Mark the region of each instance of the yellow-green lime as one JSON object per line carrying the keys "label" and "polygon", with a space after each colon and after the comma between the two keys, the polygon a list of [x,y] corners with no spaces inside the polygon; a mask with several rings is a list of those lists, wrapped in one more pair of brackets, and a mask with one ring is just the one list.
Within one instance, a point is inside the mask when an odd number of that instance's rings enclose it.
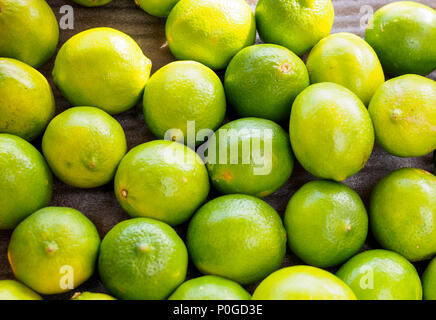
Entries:
{"label": "yellow-green lime", "polygon": [[158,300],[165,299],[185,280],[188,261],[187,251],[184,243],[173,229],[165,223],[156,220],[144,218],[136,218],[121,222],[108,232],[102,242],[99,257],[99,271],[101,279],[106,288],[118,298],[133,300]]}
{"label": "yellow-green lime", "polygon": [[427,300],[436,300],[436,258],[433,258],[425,270],[422,277],[422,282],[424,294],[424,299]]}
{"label": "yellow-green lime", "polygon": [[96,7],[103,6],[111,2],[113,0],[71,0],[74,1],[76,3],[86,7]]}
{"label": "yellow-green lime", "polygon": [[40,296],[29,288],[17,281],[13,280],[0,280],[0,300],[43,300]]}
{"label": "yellow-green lime", "polygon": [[42,142],[42,150],[47,161],[56,176],[65,183],[80,188],[92,188],[106,184],[114,177],[117,166],[127,151],[126,138],[122,127],[115,119],[105,112],[95,107],[73,107],[56,116],[49,124],[44,134]]}
{"label": "yellow-green lime", "polygon": [[71,300],[116,300],[115,298],[107,294],[102,293],[84,292],[76,292],[71,298]]}
{"label": "yellow-green lime", "polygon": [[154,16],[163,18],[168,16],[171,10],[176,4],[179,0],[135,0],[135,4],[149,14]]}

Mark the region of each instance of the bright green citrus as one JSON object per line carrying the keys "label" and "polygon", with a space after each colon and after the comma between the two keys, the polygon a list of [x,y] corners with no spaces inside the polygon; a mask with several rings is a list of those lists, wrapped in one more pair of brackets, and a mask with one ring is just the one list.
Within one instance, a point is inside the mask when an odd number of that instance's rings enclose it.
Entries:
{"label": "bright green citrus", "polygon": [[164,18],[168,16],[171,10],[176,4],[179,0],[135,0],[136,5],[137,5],[146,12],[151,15]]}
{"label": "bright green citrus", "polygon": [[424,293],[424,299],[427,300],[436,300],[436,258],[433,258],[433,259],[428,265],[422,277],[422,282]]}
{"label": "bright green citrus", "polygon": [[24,285],[17,281],[13,280],[0,280],[0,300],[42,300],[42,298],[36,293]]}
{"label": "bright green citrus", "polygon": [[111,2],[113,0],[71,0],[74,1],[76,3],[86,7],[96,7],[105,5]]}
{"label": "bright green citrus", "polygon": [[115,298],[109,295],[103,293],[83,292],[77,292],[72,296],[71,300],[116,300]]}

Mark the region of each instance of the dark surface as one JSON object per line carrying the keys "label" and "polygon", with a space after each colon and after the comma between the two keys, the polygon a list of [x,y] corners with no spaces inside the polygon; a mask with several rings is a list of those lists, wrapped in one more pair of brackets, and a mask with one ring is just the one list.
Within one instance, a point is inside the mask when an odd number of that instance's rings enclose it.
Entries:
{"label": "dark surface", "polygon": [[[59,47],[73,35],[87,29],[95,27],[112,27],[127,33],[135,39],[153,63],[153,72],[174,59],[165,44],[164,24],[165,20],[150,16],[135,6],[133,0],[115,0],[107,6],[96,8],[85,8],[66,0],[47,0],[59,20],[62,15],[59,8],[64,5],[71,5],[74,9],[74,30],[61,30]],[[87,215],[96,225],[102,237],[117,223],[129,217],[118,204],[113,193],[113,185],[109,184],[101,188],[85,190],[70,187],[56,180],[51,205],[73,207]],[[389,155],[380,148],[376,146],[370,159],[362,171],[344,182],[358,192],[366,204],[373,186],[384,176],[395,169],[403,167],[415,167],[434,172],[432,156],[402,159]],[[385,4],[394,1],[378,0],[333,0],[336,14],[333,32],[350,32],[363,36],[364,30],[360,23],[366,21],[365,15],[370,6],[375,10]],[[152,135],[147,129],[144,123],[140,103],[138,106],[116,117],[125,130],[129,148],[153,139]],[[316,178],[310,175],[297,163],[291,178],[282,188],[265,200],[282,215],[288,202],[294,192],[305,183]],[[7,248],[11,231],[0,231],[0,279],[14,278],[7,259]],[[95,274],[92,278],[75,291],[85,291],[106,292],[98,278]],[[53,85],[58,114],[70,106]],[[40,69],[53,86],[51,74],[54,57]],[[288,266],[301,263],[292,253],[288,252],[282,266]],[[70,298],[73,292],[46,297],[50,299]],[[373,239],[369,238],[363,249],[379,247]],[[186,224],[175,228],[184,239]],[[188,277],[199,275],[194,267],[190,266]],[[435,7],[435,0],[418,1]],[[417,265],[419,272],[425,267],[426,261]],[[256,0],[247,0],[254,8]],[[428,77],[436,80],[436,71]],[[34,144],[39,148],[40,143],[38,139]],[[216,192],[212,191],[211,197],[217,196]],[[251,291],[256,285],[247,288]]]}

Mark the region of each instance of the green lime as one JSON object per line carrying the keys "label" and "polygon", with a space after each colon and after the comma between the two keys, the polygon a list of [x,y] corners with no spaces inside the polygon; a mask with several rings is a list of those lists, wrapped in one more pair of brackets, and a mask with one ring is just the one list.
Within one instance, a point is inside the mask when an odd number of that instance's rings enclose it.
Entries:
{"label": "green lime", "polygon": [[389,74],[394,76],[411,73],[425,75],[432,72],[436,67],[436,46],[434,45],[436,40],[436,11],[426,5],[410,1],[398,1],[387,5],[378,10],[370,20],[365,35],[365,39],[375,50],[382,64],[385,71]]}
{"label": "green lime", "polygon": [[71,300],[116,300],[115,298],[109,295],[102,293],[82,292],[76,292],[71,298]]}
{"label": "green lime", "polygon": [[260,283],[253,294],[252,300],[357,300],[351,289],[341,280],[334,275],[324,270],[310,266],[294,266],[281,269],[271,274]]}
{"label": "green lime", "polygon": [[209,275],[210,276],[204,276],[190,280],[182,284],[169,298],[169,300],[251,300],[251,295],[241,286],[235,282],[221,277]]}
{"label": "green lime", "polygon": [[256,33],[255,19],[250,7],[245,0],[180,0],[174,7],[168,17],[166,24],[166,36],[170,50],[178,60],[194,60],[202,63],[213,69],[224,69],[234,55],[244,47],[254,44]]}
{"label": "green lime", "polygon": [[264,197],[271,194],[281,187],[290,178],[293,168],[293,158],[288,136],[280,126],[270,120],[254,118],[244,118],[224,124],[208,142],[207,150],[207,167],[213,184],[221,193],[238,193],[247,194],[259,197]]}
{"label": "green lime", "polygon": [[347,283],[356,295],[359,300],[421,300],[422,296],[422,288],[419,276],[414,266],[406,259],[397,253],[385,250],[369,250],[355,256],[345,263],[337,272],[337,276]]}
{"label": "green lime", "polygon": [[307,66],[310,76],[311,83],[330,82],[339,84],[347,88],[356,94],[366,106],[368,105],[377,88],[384,83],[385,79],[383,70],[379,60],[373,49],[362,38],[350,33],[337,33],[329,36],[321,40],[311,51],[307,60]]}
{"label": "green lime", "polygon": [[161,17],[163,18],[168,16],[171,10],[176,4],[179,0],[135,0],[135,4],[149,14],[157,17]]}
{"label": "green lime", "polygon": [[7,134],[0,134],[0,229],[9,229],[13,228],[22,220],[37,210],[49,204],[52,194],[52,175],[42,155],[31,144],[19,137]]}
{"label": "green lime", "polygon": [[[145,89],[143,103],[144,118],[148,128],[152,131],[154,135],[161,139],[165,138],[182,141],[194,146],[197,142],[197,134],[203,129],[216,130],[223,121],[226,110],[226,99],[223,86],[217,75],[209,68],[197,62],[191,61],[177,61],[169,64],[158,70],[150,79]],[[199,137],[198,142],[202,142],[205,137]],[[192,130],[189,126],[190,121],[192,125]]]}
{"label": "green lime", "polygon": [[334,83],[318,83],[310,86],[299,95],[293,105],[290,120],[290,135],[292,147],[296,157],[302,166],[313,175],[322,178],[342,181],[361,170],[371,155],[374,143],[374,131],[371,119],[367,110],[358,97],[346,88]]}
{"label": "green lime", "polygon": [[298,190],[292,197],[287,207],[284,219],[290,249],[300,258],[308,264],[319,267],[330,267],[340,264],[356,254],[365,242],[368,230],[368,218],[364,204],[356,192],[344,184],[331,181],[311,181]]}
{"label": "green lime", "polygon": [[71,0],[74,1],[76,3],[86,7],[94,7],[103,6],[111,2],[113,0]]}
{"label": "green lime", "polygon": [[136,218],[121,222],[108,232],[102,242],[99,257],[99,271],[101,279],[106,288],[118,298],[133,300],[157,300],[166,299],[184,280],[186,276],[188,260],[187,250],[184,243],[173,229],[165,223],[156,220],[144,218]]}
{"label": "green lime", "polygon": [[433,259],[428,265],[422,277],[422,282],[424,293],[424,299],[427,300],[436,300],[436,258],[433,258]]}
{"label": "green lime", "polygon": [[261,44],[248,47],[242,50],[234,56],[226,70],[224,83],[228,100],[237,113],[244,117],[255,117],[264,118],[279,122],[289,119],[292,104],[297,95],[309,85],[309,78],[307,70],[302,60],[292,52],[285,48],[277,45],[269,44]]}
{"label": "green lime", "polygon": [[217,198],[207,203],[198,210],[190,222],[187,233],[187,246],[191,259],[197,268],[203,273],[221,276],[235,281],[242,284],[249,284],[262,279],[279,267],[284,257],[286,249],[286,232],[279,216],[275,210],[265,202],[257,198],[246,195],[225,195]]}
{"label": "green lime", "polygon": [[420,169],[410,168],[403,168],[390,173],[378,182],[371,195],[370,208],[370,220],[373,233],[382,247],[399,253],[411,261],[417,261],[429,259],[436,254],[436,212],[436,177],[428,172]]}
{"label": "green lime", "polygon": [[375,129],[377,143],[390,153],[396,156],[405,157],[414,157],[427,155],[436,149],[436,82],[430,79],[417,75],[405,75],[386,81],[376,92],[369,106],[369,112],[373,122]]}
{"label": "green lime", "polygon": [[151,70],[151,62],[144,54],[136,42],[129,36],[117,30],[110,28],[93,28],[77,34],[71,38],[62,46],[57,55],[53,71],[53,79],[55,84],[73,106],[91,106],[98,107],[111,114],[118,114],[131,108],[139,101]]}
{"label": "green lime", "polygon": [[307,52],[319,41],[330,34],[334,19],[334,9],[331,0],[259,0],[256,9],[256,23],[260,36],[265,42],[278,44],[288,48],[296,54],[300,56]]}
{"label": "green lime", "polygon": [[12,234],[8,249],[8,258],[16,278],[36,291],[42,294],[54,294],[66,292],[77,287],[85,281],[93,274],[99,248],[100,240],[96,227],[87,217],[75,209],[63,207],[46,207],[35,212],[19,224],[15,229]]}
{"label": "green lime", "polygon": [[53,116],[55,111],[55,103],[52,90],[45,77],[35,69],[15,59],[0,58],[0,95],[2,98],[0,102],[0,133],[8,133],[17,135],[27,140],[32,140],[41,134],[50,120]]}
{"label": "green lime", "polygon": [[59,38],[59,29],[56,17],[47,2],[43,0],[0,0],[0,57],[6,57],[18,59],[36,68],[40,66],[50,59],[55,52]]}
{"label": "green lime", "polygon": [[17,281],[13,280],[0,280],[0,300],[42,300],[42,298],[36,293],[24,285]]}
{"label": "green lime", "polygon": [[95,107],[75,107],[65,111],[54,118],[48,126],[42,140],[42,150],[49,165],[57,177],[67,184],[81,188],[92,188],[106,184],[113,178],[118,165],[127,150],[125,134],[122,127],[115,119],[105,112]]}
{"label": "green lime", "polygon": [[133,217],[146,217],[161,220],[171,225],[175,225],[185,222],[206,199],[209,192],[209,181],[207,171],[202,160],[194,151],[179,143],[161,140],[156,140],[134,147],[122,160],[115,175],[115,194],[119,203],[128,214]]}

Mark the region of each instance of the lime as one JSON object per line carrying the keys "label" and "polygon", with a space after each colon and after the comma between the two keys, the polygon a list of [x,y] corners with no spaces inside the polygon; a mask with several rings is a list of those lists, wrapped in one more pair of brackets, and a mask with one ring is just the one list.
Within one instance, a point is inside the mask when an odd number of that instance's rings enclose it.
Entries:
{"label": "lime", "polygon": [[271,194],[281,187],[289,178],[293,169],[293,158],[288,136],[280,126],[269,120],[254,118],[244,118],[227,123],[221,127],[209,141],[207,148],[207,167],[213,184],[221,193],[242,193],[260,197],[264,197]]}
{"label": "lime", "polygon": [[424,170],[412,168],[402,168],[391,173],[378,182],[371,195],[370,208],[370,220],[373,233],[382,247],[399,253],[411,261],[417,261],[429,259],[436,254],[436,212],[436,177]]}
{"label": "lime", "polygon": [[40,66],[50,59],[55,52],[59,38],[59,27],[55,15],[45,0],[0,0],[0,56],[18,59],[36,68]]}
{"label": "lime", "polygon": [[5,134],[0,134],[0,229],[9,229],[13,228],[22,220],[37,210],[49,204],[52,193],[52,175],[42,155],[28,142],[16,136]]}
{"label": "lime", "polygon": [[63,207],[47,207],[37,211],[27,218],[16,227],[12,234],[8,250],[8,258],[16,278],[36,291],[42,294],[54,294],[66,292],[77,287],[89,278],[93,273],[100,242],[99,235],[95,226],[87,217],[75,209]]}
{"label": "lime", "polygon": [[2,98],[0,102],[0,132],[17,135],[27,140],[32,140],[41,134],[50,120],[53,116],[55,111],[55,105],[53,93],[45,77],[36,70],[29,66],[15,59],[0,58],[0,95]]}
{"label": "lime", "polygon": [[[226,99],[223,86],[217,75],[209,68],[197,62],[191,61],[178,61],[169,64],[158,70],[150,79],[145,89],[143,103],[144,116],[147,126],[158,138],[162,139],[166,137],[173,140],[181,140],[195,146],[198,132],[205,129],[216,130],[224,119],[226,108]],[[195,128],[189,129],[188,121],[192,121]],[[193,142],[188,141],[191,134]],[[206,137],[198,139],[200,143]],[[179,134],[183,132],[183,137]]]}
{"label": "lime", "polygon": [[250,300],[251,296],[245,289],[235,282],[221,277],[209,275],[210,276],[204,276],[190,280],[182,284],[169,298],[169,300]]}
{"label": "lime", "polygon": [[146,12],[151,15],[164,18],[168,16],[171,10],[176,4],[179,0],[135,0],[135,4],[145,11]]}
{"label": "lime", "polygon": [[176,225],[185,222],[206,199],[209,191],[209,182],[206,168],[202,160],[194,151],[179,143],[160,140],[156,140],[135,147],[124,157],[119,166],[115,178],[115,194],[120,204],[127,213],[133,217],[146,217],[161,220],[172,225]]}
{"label": "lime", "polygon": [[393,76],[411,73],[425,75],[436,69],[436,47],[434,44],[436,40],[436,11],[426,5],[410,1],[398,1],[387,5],[378,10],[370,20],[365,36],[365,40],[374,48],[386,72]]}
{"label": "lime", "polygon": [[383,84],[385,80],[383,69],[377,56],[373,49],[362,38],[350,33],[338,33],[329,36],[321,40],[311,51],[307,60],[307,67],[309,71],[311,83],[330,82],[339,84],[347,88],[356,94],[362,101],[365,105],[369,105],[370,100],[379,86]]}
{"label": "lime", "polygon": [[53,80],[64,96],[75,106],[91,106],[98,107],[111,114],[118,114],[131,108],[139,101],[151,70],[151,62],[144,54],[136,42],[126,34],[111,28],[93,28],[77,34],[68,40],[60,49],[56,59],[53,71]]}
{"label": "lime", "polygon": [[50,123],[43,137],[42,149],[49,165],[57,177],[67,184],[81,188],[91,188],[103,185],[112,179],[119,163],[127,150],[125,134],[120,124],[106,112],[94,107],[76,107],[67,110],[55,117]]}
{"label": "lime", "polygon": [[288,48],[295,53],[300,56],[307,52],[320,40],[330,34],[334,19],[334,9],[331,0],[259,0],[257,5],[255,14],[257,27],[261,38],[266,42],[278,44]]}
{"label": "lime", "polygon": [[0,300],[42,300],[42,298],[36,293],[24,285],[17,281],[13,280],[0,280]]}
{"label": "lime", "polygon": [[377,90],[369,106],[369,112],[375,128],[376,138],[377,142],[387,151],[395,156],[408,157],[423,156],[432,152],[436,147],[436,82],[430,79],[417,75],[405,75],[394,79],[390,79]]}
{"label": "lime", "polygon": [[298,257],[308,264],[319,267],[329,267],[337,265],[347,260],[359,251],[366,239],[368,228],[368,218],[364,204],[356,192],[344,184],[331,181],[313,181],[306,184],[293,195],[287,207],[284,220],[288,236],[289,247]]}
{"label": "lime", "polygon": [[71,0],[74,1],[76,3],[86,7],[96,7],[105,5],[111,2],[113,0]]}
{"label": "lime", "polygon": [[278,270],[270,275],[260,283],[253,294],[252,300],[357,300],[351,289],[342,281],[334,275],[328,272],[318,268],[310,266],[293,266]]}
{"label": "lime", "polygon": [[356,295],[359,300],[421,300],[422,296],[422,288],[419,276],[414,266],[406,259],[397,253],[385,250],[369,250],[355,256],[345,263],[337,272],[337,276],[347,283]]}
{"label": "lime", "polygon": [[116,300],[116,299],[109,295],[102,293],[82,292],[77,292],[72,296],[71,300]]}
{"label": "lime", "polygon": [[168,17],[166,24],[166,36],[170,50],[178,60],[194,60],[202,63],[213,69],[221,69],[225,68],[233,56],[244,47],[254,44],[256,32],[254,15],[245,0],[181,0],[174,7]]}
{"label": "lime", "polygon": [[422,277],[422,282],[424,293],[424,299],[427,300],[436,300],[436,258],[433,258],[433,259],[428,265]]}
{"label": "lime", "polygon": [[346,88],[334,83],[320,83],[309,86],[298,96],[293,104],[290,121],[290,135],[292,147],[296,157],[303,167],[312,174],[320,178],[331,179],[338,181],[342,181],[360,171],[370,157],[374,143],[374,130],[368,111],[358,97]]}
{"label": "lime", "polygon": [[226,195],[208,202],[198,210],[190,222],[187,233],[187,246],[191,259],[197,268],[203,273],[221,276],[243,284],[248,284],[262,279],[280,266],[286,252],[286,232],[279,216],[275,210],[265,202],[257,198],[246,195]]}
{"label": "lime", "polygon": [[228,66],[225,75],[224,83],[228,100],[237,113],[244,117],[255,117],[264,118],[279,122],[289,119],[290,112],[292,104],[297,95],[309,85],[309,78],[307,70],[302,60],[292,52],[285,48],[277,45],[267,44],[262,44],[245,48],[235,55]]}
{"label": "lime", "polygon": [[105,287],[117,297],[122,299],[137,300],[154,300],[165,299],[185,280],[188,261],[187,251],[184,243],[173,229],[165,223],[151,219],[143,218],[136,218],[121,222],[108,232],[102,242],[99,257],[99,273]]}

